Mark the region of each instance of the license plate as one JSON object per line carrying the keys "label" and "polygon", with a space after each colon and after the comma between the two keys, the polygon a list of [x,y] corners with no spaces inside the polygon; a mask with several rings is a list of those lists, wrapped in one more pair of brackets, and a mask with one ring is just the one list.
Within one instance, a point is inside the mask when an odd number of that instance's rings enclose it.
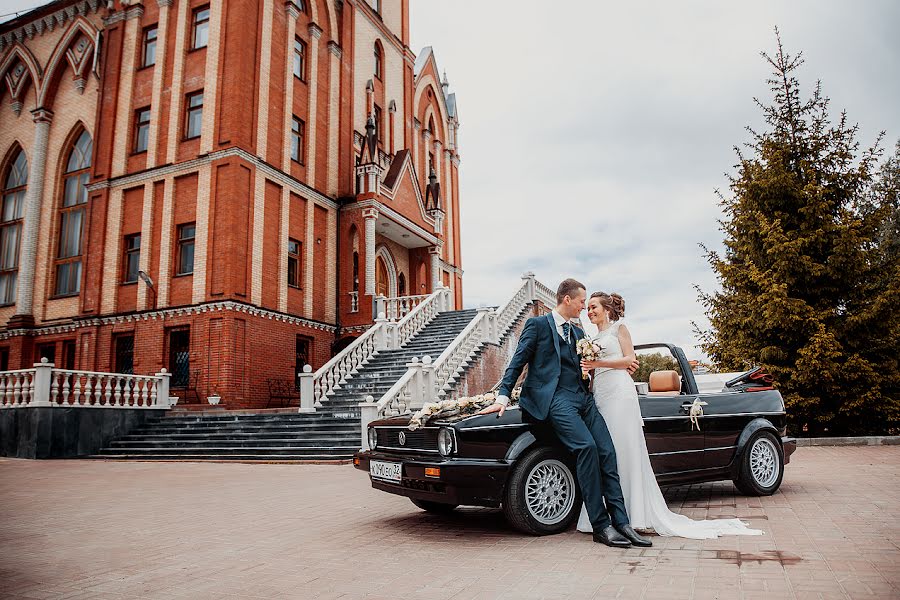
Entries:
{"label": "license plate", "polygon": [[374,478],[391,481],[401,482],[402,464],[400,463],[396,463],[377,461],[370,461],[370,475]]}

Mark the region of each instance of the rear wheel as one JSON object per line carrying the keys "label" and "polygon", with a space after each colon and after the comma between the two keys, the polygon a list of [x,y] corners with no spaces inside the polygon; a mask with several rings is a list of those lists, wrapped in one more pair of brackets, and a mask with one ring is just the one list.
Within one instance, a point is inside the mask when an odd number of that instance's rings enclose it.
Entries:
{"label": "rear wheel", "polygon": [[742,455],[740,469],[738,478],[734,480],[735,485],[743,494],[751,496],[763,496],[773,494],[779,487],[782,481],[784,464],[782,447],[780,442],[773,433],[766,431],[761,431],[754,434],[746,445]]}
{"label": "rear wheel", "polygon": [[448,504],[410,498],[412,503],[419,508],[428,512],[435,513],[444,514],[452,512],[458,505],[454,504]]}
{"label": "rear wheel", "polygon": [[525,455],[515,464],[509,477],[502,508],[505,516],[512,526],[521,531],[534,535],[547,535],[559,533],[568,529],[577,517],[581,506],[581,496],[569,461],[571,457],[553,448],[544,447],[533,450]]}

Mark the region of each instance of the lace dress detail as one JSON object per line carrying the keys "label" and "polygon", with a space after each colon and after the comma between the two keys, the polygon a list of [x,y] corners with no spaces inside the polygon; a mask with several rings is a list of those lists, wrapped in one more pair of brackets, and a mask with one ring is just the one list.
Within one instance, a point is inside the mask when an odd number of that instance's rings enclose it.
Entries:
{"label": "lace dress detail", "polygon": [[[594,398],[596,406],[606,422],[616,451],[618,472],[630,523],[636,529],[654,530],[658,535],[700,539],[716,538],[720,535],[761,535],[762,531],[750,529],[740,519],[730,519],[695,521],[685,516],[674,513],[669,510],[652,470],[643,430],[638,396],[630,375],[624,369],[600,368],[594,370]],[[594,337],[593,341],[601,346],[600,360],[620,358],[624,357],[618,337],[622,321],[617,321]],[[578,523],[578,530],[584,532],[593,531],[584,505]]]}

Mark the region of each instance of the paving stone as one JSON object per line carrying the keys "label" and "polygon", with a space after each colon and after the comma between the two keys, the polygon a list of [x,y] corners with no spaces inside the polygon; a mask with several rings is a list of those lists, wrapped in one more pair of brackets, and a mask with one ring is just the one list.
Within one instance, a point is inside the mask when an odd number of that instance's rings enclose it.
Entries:
{"label": "paving stone", "polygon": [[727,537],[705,541],[653,537],[654,548],[617,551],[595,543],[577,531],[541,538],[525,536],[511,529],[495,509],[464,508],[444,517],[423,513],[403,498],[372,490],[365,475],[346,465],[151,463],[87,461],[29,461],[0,458],[0,530],[2,598],[190,598],[445,599],[512,598],[761,599],[900,598],[900,446],[854,447],[803,447],[795,453],[780,491],[768,498],[742,498],[729,481],[664,489],[671,509],[700,518],[737,515],[767,534],[761,537]]}

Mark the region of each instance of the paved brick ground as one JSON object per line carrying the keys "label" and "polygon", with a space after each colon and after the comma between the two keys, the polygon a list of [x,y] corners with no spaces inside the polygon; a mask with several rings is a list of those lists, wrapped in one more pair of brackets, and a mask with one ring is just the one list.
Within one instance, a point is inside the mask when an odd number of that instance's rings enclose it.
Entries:
{"label": "paved brick ground", "polygon": [[419,598],[427,599],[522,598],[772,599],[779,598],[900,598],[900,447],[815,448],[798,449],[778,494],[765,499],[738,496],[729,482],[667,489],[670,506],[693,517],[741,517],[767,532],[763,537],[736,537],[699,541],[655,537],[653,549],[614,550],[591,542],[588,536],[574,532],[543,538],[526,537],[510,530],[496,511],[468,509],[444,518],[421,513],[405,499],[370,490],[366,476],[346,465],[268,465],[0,460],[0,596],[24,598]]}

